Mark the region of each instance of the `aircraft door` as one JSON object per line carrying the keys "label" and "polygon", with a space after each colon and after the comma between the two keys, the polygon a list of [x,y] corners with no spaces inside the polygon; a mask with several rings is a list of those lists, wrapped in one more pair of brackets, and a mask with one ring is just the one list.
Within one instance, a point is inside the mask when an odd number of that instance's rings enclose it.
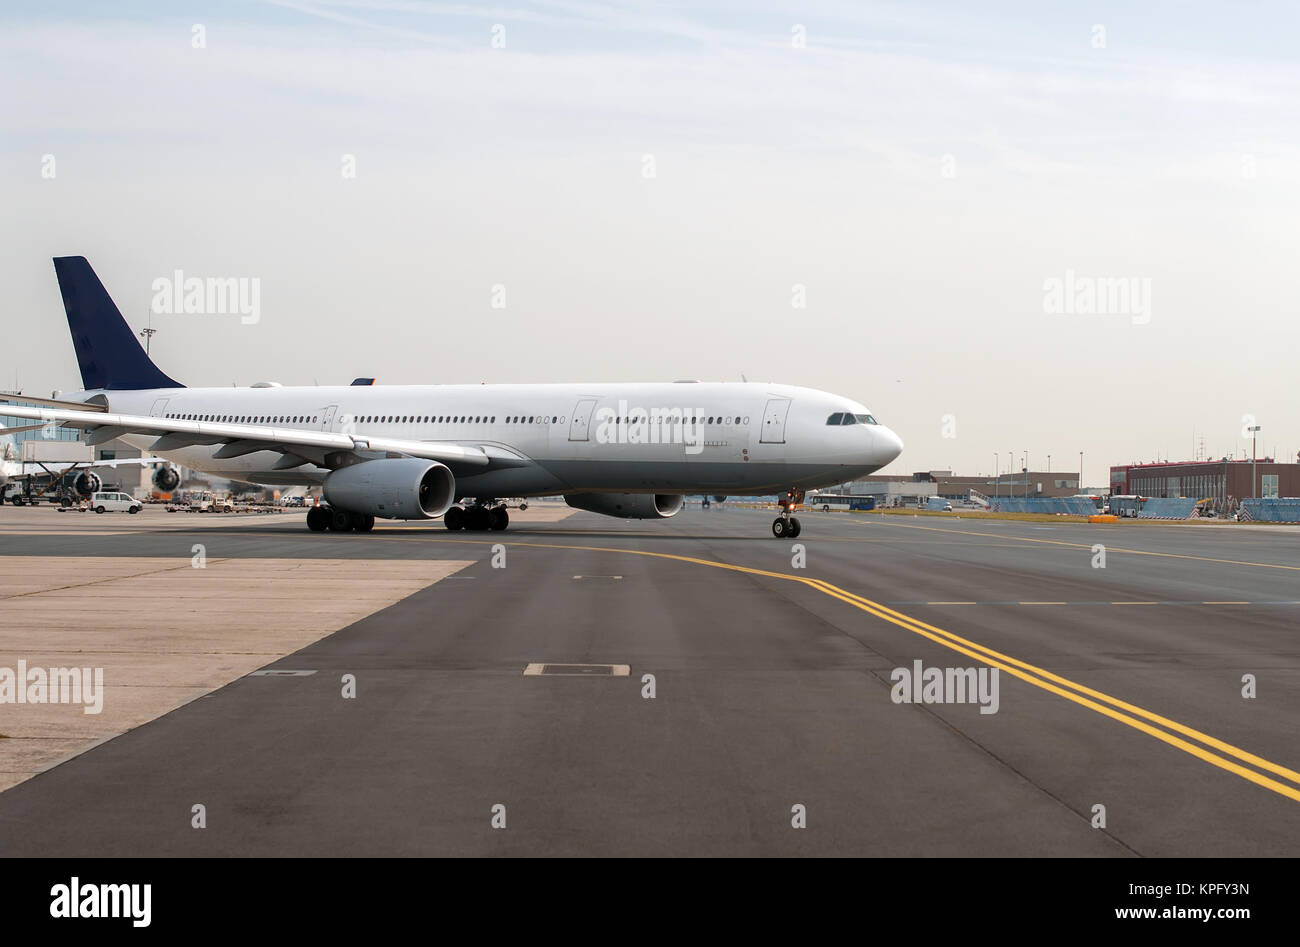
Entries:
{"label": "aircraft door", "polygon": [[590,418],[597,399],[581,399],[573,409],[568,439],[570,441],[589,441]]}
{"label": "aircraft door", "polygon": [[760,429],[760,443],[781,444],[785,443],[785,424],[791,402],[789,398],[773,398],[768,401],[765,408]]}

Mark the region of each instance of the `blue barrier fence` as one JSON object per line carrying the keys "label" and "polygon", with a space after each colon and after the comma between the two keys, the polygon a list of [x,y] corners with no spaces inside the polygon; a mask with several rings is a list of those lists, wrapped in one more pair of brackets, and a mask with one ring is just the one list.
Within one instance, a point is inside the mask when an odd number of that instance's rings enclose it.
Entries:
{"label": "blue barrier fence", "polygon": [[1256,498],[1243,500],[1241,504],[1244,517],[1257,522],[1300,522],[1300,498]]}
{"label": "blue barrier fence", "polygon": [[1069,497],[1065,498],[993,498],[991,508],[995,512],[1063,514],[1085,516],[1097,513],[1097,507],[1093,501],[1085,497]]}
{"label": "blue barrier fence", "polygon": [[1146,498],[1143,503],[1137,518],[1178,519],[1185,519],[1190,518],[1198,502],[1197,498]]}

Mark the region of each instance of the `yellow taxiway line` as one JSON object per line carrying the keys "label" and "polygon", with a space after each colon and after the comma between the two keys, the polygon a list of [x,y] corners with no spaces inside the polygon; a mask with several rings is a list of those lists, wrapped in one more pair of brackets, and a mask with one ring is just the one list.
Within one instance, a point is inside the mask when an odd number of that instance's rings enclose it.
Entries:
{"label": "yellow taxiway line", "polygon": [[[1240,764],[1246,763],[1300,785],[1300,772],[1270,761],[1190,727],[974,642],[818,579],[677,554],[593,546],[510,541],[510,546],[623,554],[664,559],[788,581],[797,582],[940,645],[1000,669],[1032,685],[1108,717],[1233,774],[1300,803],[1300,790]],[[439,539],[445,543],[493,545],[491,540]],[[1205,745],[1199,747],[1183,736]]]}

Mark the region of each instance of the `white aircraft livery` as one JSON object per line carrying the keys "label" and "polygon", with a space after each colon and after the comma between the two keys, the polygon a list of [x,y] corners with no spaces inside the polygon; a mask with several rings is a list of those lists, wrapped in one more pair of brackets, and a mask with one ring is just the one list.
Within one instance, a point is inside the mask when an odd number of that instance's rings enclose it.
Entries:
{"label": "white aircraft livery", "polygon": [[[164,374],[147,355],[84,257],[60,257],[54,264],[85,390],[35,407],[5,406],[4,414],[83,429],[90,445],[119,437],[176,465],[230,480],[267,485],[320,485],[325,503],[308,511],[307,526],[315,531],[370,531],[376,519],[443,520],[448,529],[505,529],[509,519],[502,499],[561,495],[574,508],[617,517],[651,519],[671,517],[682,508],[685,495],[783,495],[782,512],[771,527],[775,537],[798,536],[799,520],[789,514],[807,490],[845,482],[874,472],[901,454],[902,440],[860,403],[815,389],[763,383],[624,383],[382,386],[361,378],[346,386],[284,386],[269,381],[248,387],[186,387]],[[179,485],[179,471],[164,466],[155,475],[155,484],[165,491]]]}

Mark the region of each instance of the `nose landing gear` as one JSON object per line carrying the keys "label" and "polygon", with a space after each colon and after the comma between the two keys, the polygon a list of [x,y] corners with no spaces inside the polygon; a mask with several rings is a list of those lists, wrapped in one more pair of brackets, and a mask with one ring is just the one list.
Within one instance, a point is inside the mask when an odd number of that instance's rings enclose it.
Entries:
{"label": "nose landing gear", "polygon": [[800,521],[795,517],[791,515],[792,510],[804,501],[805,490],[792,488],[779,503],[782,511],[780,516],[772,522],[772,535],[777,538],[794,538],[800,535],[801,529]]}

